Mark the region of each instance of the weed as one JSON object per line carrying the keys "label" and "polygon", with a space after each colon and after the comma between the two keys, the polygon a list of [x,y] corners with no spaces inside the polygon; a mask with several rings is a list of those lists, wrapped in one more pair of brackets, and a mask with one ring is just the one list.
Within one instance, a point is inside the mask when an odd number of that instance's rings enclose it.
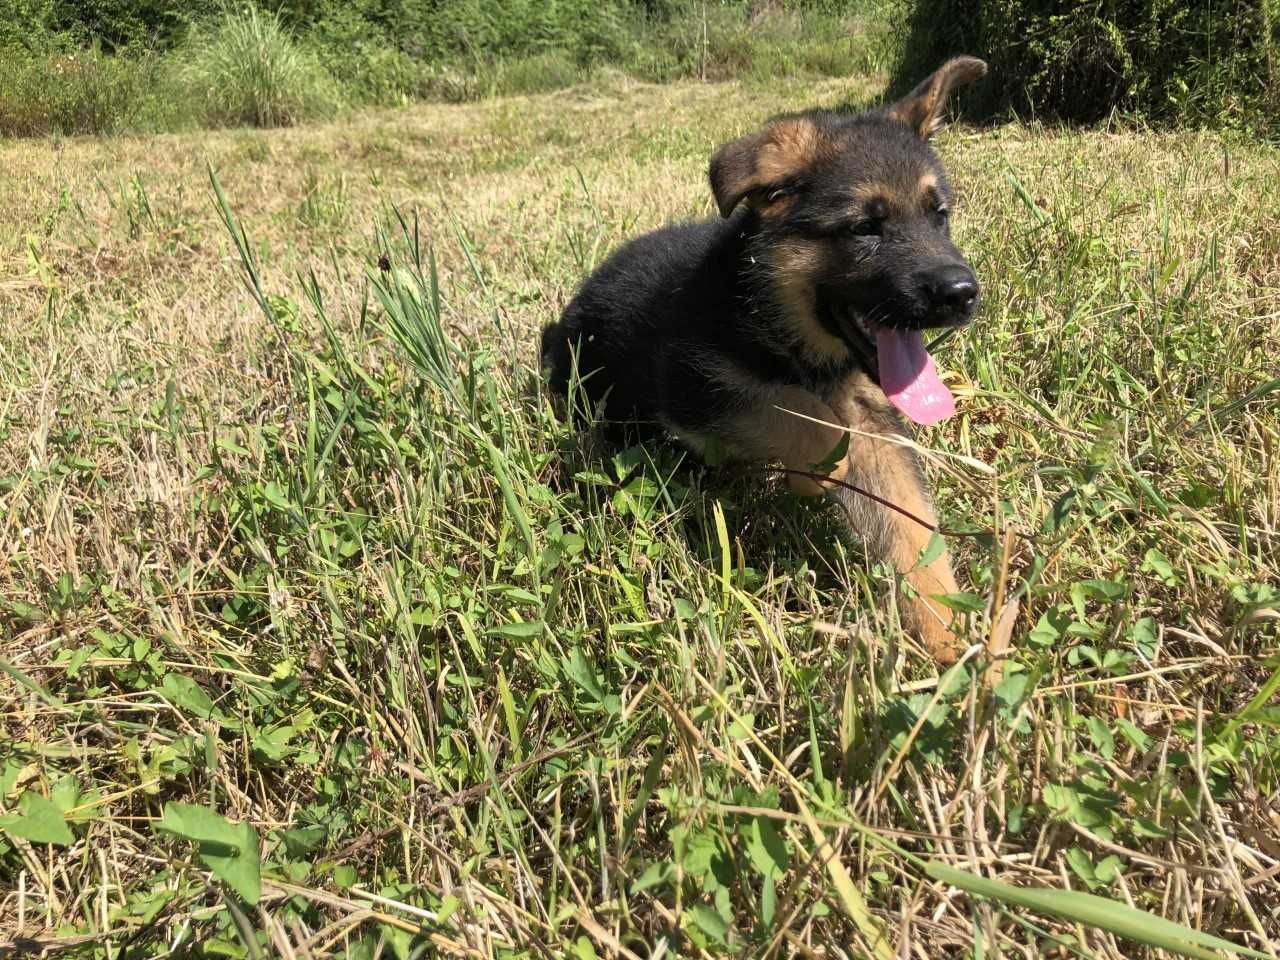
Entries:
{"label": "weed", "polygon": [[[93,46],[69,51],[28,51],[15,48],[5,50],[0,57],[0,134],[24,136],[54,131],[66,134],[109,133],[146,124],[154,114],[151,98],[165,82],[162,60],[146,54],[128,58],[106,55]],[[175,110],[168,115],[175,120],[179,115]]]}

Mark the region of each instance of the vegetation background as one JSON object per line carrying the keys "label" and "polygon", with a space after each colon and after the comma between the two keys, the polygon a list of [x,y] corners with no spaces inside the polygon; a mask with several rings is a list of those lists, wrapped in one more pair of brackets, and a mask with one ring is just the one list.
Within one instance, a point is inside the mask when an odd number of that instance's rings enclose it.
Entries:
{"label": "vegetation background", "polygon": [[1280,0],[824,0],[511,0],[249,0],[234,5],[226,0],[0,0],[0,134],[89,133],[247,124],[271,126],[327,116],[343,108],[434,100],[458,102],[501,94],[564,88],[607,69],[645,80],[842,76],[896,65],[899,86],[953,53],[980,49],[1005,82],[986,86],[966,100],[972,116],[990,118],[1013,109],[1026,116],[1096,122],[1115,110],[1151,121],[1243,126],[1275,135],[1280,114]]}
{"label": "vegetation background", "polygon": [[[1275,957],[1280,946],[1280,373],[1280,158],[1274,142],[1275,7],[1262,2],[671,3],[382,0],[248,5],[0,0],[0,128],[0,227],[0,954],[87,958],[552,957]],[[956,417],[918,434],[966,592],[952,598],[972,644],[963,664],[939,677],[894,620],[895,574],[872,563],[821,505],[794,501],[768,472],[706,468],[664,444],[608,450],[560,419],[541,388],[534,343],[589,269],[625,238],[668,221],[715,214],[704,179],[711,149],[787,109],[875,104],[887,86],[911,84],[958,43],[997,66],[965,107],[991,125],[953,125],[936,139],[956,189],[955,232],[985,284],[981,318],[934,352],[960,403]]]}

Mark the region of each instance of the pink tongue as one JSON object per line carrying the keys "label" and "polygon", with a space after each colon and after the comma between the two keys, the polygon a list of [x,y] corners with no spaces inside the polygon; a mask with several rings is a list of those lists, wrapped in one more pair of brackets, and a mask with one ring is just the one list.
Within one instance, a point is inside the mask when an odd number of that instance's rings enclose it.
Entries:
{"label": "pink tongue", "polygon": [[890,402],[913,421],[923,425],[931,425],[951,416],[955,410],[954,397],[938,377],[934,363],[925,348],[921,331],[906,331],[881,328],[877,333],[878,363],[882,388]]}

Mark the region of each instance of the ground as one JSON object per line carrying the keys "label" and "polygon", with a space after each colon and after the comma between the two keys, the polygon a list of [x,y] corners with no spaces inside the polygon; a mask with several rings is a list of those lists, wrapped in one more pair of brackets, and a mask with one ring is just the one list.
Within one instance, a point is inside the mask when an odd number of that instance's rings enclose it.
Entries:
{"label": "ground", "polygon": [[[1167,956],[1183,935],[1123,912],[1137,908],[1273,956],[1280,944],[1280,837],[1276,556],[1280,535],[1280,154],[1272,147],[1220,134],[954,127],[937,141],[956,187],[955,233],[985,285],[982,316],[934,352],[960,403],[956,418],[919,433],[963,585],[971,654],[943,678],[895,625],[892,574],[871,563],[820,505],[795,501],[769,473],[697,465],[666,445],[611,450],[563,423],[538,387],[534,343],[588,269],[623,238],[671,219],[713,215],[704,169],[713,146],[788,108],[868,102],[880,85],[871,80],[647,86],[619,80],[554,94],[376,112],[294,130],[0,143],[0,539],[0,943],[88,956],[371,956],[378,950],[476,956]],[[1099,894],[1115,906],[1059,896],[1065,890]]]}

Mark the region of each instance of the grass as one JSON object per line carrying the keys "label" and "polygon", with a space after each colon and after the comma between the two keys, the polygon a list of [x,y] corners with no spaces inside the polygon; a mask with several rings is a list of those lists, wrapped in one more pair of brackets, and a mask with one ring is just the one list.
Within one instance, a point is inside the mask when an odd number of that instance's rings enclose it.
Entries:
{"label": "grass", "polygon": [[[62,35],[33,33],[28,46],[0,46],[0,136],[173,131],[234,126],[274,127],[324,119],[368,105],[397,106],[419,101],[472,102],[486,97],[544,92],[578,86],[593,89],[622,76],[651,82],[696,77],[706,80],[740,79],[766,83],[777,77],[814,79],[886,70],[896,51],[890,26],[897,9],[887,0],[868,0],[854,13],[776,11],[748,26],[743,4],[677,5],[664,17],[646,20],[626,4],[602,7],[575,20],[573,10],[535,3],[504,10],[491,3],[447,5],[453,19],[405,14],[405,22],[370,24],[351,11],[290,30],[277,15],[252,6],[195,22],[175,46],[161,49],[125,48],[111,55]],[[470,37],[473,27],[489,45],[457,49],[458,37]]]}
{"label": "grass", "polygon": [[0,49],[0,136],[36,136],[54,132],[72,135],[90,133],[114,133],[122,130],[174,126],[185,123],[189,115],[173,97],[169,70],[164,59],[149,54],[129,59],[106,55],[95,49],[35,54],[11,49]]}
{"label": "grass", "polygon": [[[12,185],[0,204],[0,531],[0,943],[76,956],[684,956],[1145,957],[1219,954],[1080,895],[1092,893],[1274,957],[1280,942],[1276,699],[1280,440],[1275,359],[1280,350],[1280,181],[1274,149],[1206,134],[952,129],[939,142],[957,189],[956,228],[987,289],[982,318],[936,353],[961,402],[957,417],[920,435],[967,595],[973,655],[939,679],[878,599],[895,588],[819,505],[797,502],[767,476],[697,467],[672,448],[605,449],[561,423],[539,387],[533,345],[585,272],[622,238],[670,219],[711,214],[704,170],[712,146],[784,108],[865,99],[877,84],[841,81],[649,86],[617,78],[598,89],[360,114],[337,126],[0,144]],[[227,206],[216,204],[206,165],[216,172]]]}
{"label": "grass", "polygon": [[188,41],[183,80],[192,91],[203,91],[207,102],[205,116],[215,124],[256,126],[264,128],[293,125],[303,119],[331,114],[338,104],[337,86],[314,54],[304,51],[276,14],[260,12],[252,5],[241,13],[226,13],[209,29],[207,37],[196,31]]}

